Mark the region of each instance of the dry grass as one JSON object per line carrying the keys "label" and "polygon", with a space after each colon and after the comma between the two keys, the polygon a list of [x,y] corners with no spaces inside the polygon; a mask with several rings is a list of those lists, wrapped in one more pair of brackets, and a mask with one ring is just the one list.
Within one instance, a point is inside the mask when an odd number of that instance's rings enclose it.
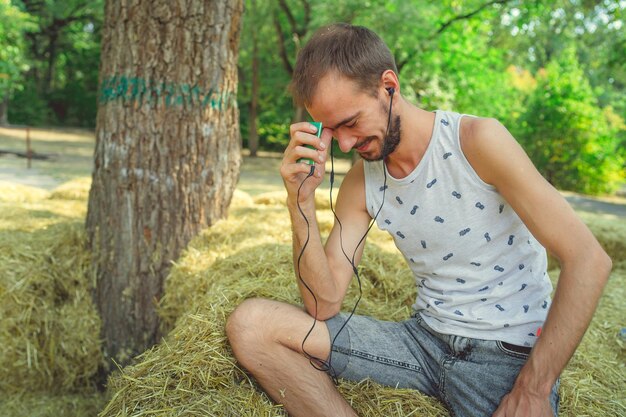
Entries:
{"label": "dry grass", "polygon": [[[284,206],[284,195],[258,195],[254,198],[238,191],[228,220],[222,221],[195,238],[173,268],[166,282],[166,292],[160,307],[164,328],[170,331],[164,340],[110,379],[109,400],[89,387],[91,379],[100,361],[97,315],[89,297],[90,283],[87,277],[88,256],[83,245],[83,223],[88,186],[86,178],[49,192],[0,184],[0,346],[0,408],[4,415],[23,416],[93,415],[102,409],[101,416],[183,415],[188,416],[282,416],[284,411],[269,400],[236,364],[224,335],[225,317],[245,298],[258,296],[299,303],[291,263],[291,236],[289,218]],[[624,324],[626,276],[626,224],[589,214],[583,217],[613,258],[616,267],[588,332],[562,377],[562,416],[626,416],[625,345],[617,336]],[[363,298],[358,312],[386,319],[400,319],[408,316],[415,294],[414,280],[386,234],[373,230],[362,264]],[[343,382],[338,387],[363,416],[444,416],[448,415],[437,401],[410,390],[394,390],[366,381],[358,384]],[[318,218],[323,235],[328,233],[334,218],[321,202]],[[344,305],[352,307],[357,291],[353,284]]]}
{"label": "dry grass", "polygon": [[98,365],[100,356],[98,337],[100,322],[92,305],[87,276],[89,257],[83,246],[84,236],[83,227],[84,201],[78,204],[74,201],[57,201],[51,204],[46,193],[26,187],[2,187],[0,202],[0,328],[0,345],[3,353],[0,357],[0,392],[18,392],[25,389],[61,392],[88,384]]}
{"label": "dry grass", "polygon": [[[256,295],[298,304],[299,298],[293,283],[289,223],[281,195],[274,194],[255,197],[256,206],[241,206],[232,212],[229,220],[219,223],[196,238],[174,268],[167,281],[166,295],[161,307],[165,325],[172,330],[165,341],[140,357],[137,364],[127,368],[111,379],[110,391],[114,396],[101,416],[142,415],[158,410],[165,415],[268,416],[285,414],[281,408],[270,401],[235,363],[225,339],[224,322],[229,313],[244,299]],[[624,414],[624,349],[617,337],[624,315],[624,289],[626,272],[619,264],[586,337],[562,377],[562,416],[618,416]],[[386,235],[374,233],[362,264],[364,297],[358,311],[384,319],[400,319],[407,316],[415,295],[413,280],[396,252],[390,249],[390,241]],[[359,384],[343,382],[338,387],[362,416],[441,416],[447,414],[438,402],[408,390],[392,390],[366,381]],[[318,215],[323,235],[328,232],[332,223],[332,214],[323,210]],[[607,241],[600,237],[604,245],[613,248],[614,258],[625,259],[612,233]],[[343,307],[352,307],[357,290],[353,286]],[[604,222],[594,223],[590,216],[591,228],[601,230]],[[552,271],[555,279],[559,271]]]}
{"label": "dry grass", "polygon": [[92,390],[84,393],[71,393],[53,394],[46,392],[24,392],[4,397],[0,399],[0,408],[3,416],[10,417],[67,417],[71,416],[82,417],[92,417],[97,415],[107,403],[106,395],[97,393]]}

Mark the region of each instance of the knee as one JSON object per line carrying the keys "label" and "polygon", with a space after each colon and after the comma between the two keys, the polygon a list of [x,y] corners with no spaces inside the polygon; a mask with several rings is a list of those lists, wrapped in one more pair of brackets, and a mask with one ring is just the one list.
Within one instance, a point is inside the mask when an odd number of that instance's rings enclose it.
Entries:
{"label": "knee", "polygon": [[260,347],[266,335],[264,335],[264,305],[267,300],[256,298],[252,298],[244,301],[231,313],[227,320],[225,329],[228,340],[235,355],[240,361],[245,356],[252,354],[254,350]]}

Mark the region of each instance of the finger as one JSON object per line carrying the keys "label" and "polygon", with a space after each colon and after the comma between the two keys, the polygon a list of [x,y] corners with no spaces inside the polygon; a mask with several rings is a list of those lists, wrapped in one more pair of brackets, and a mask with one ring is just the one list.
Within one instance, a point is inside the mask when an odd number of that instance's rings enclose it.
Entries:
{"label": "finger", "polygon": [[280,172],[283,179],[287,182],[299,183],[302,179],[304,175],[309,175],[311,165],[300,163],[296,163],[292,164],[288,164],[281,166]]}
{"label": "finger", "polygon": [[316,164],[318,163],[309,166],[313,166],[315,169],[312,174],[319,178],[321,178],[324,174],[324,164]]}
{"label": "finger", "polygon": [[282,164],[292,164],[298,162],[302,162],[301,159],[305,159],[313,161],[313,163],[318,162],[320,158],[320,154],[317,150],[312,148],[311,145],[298,145],[290,144],[283,154]]}
{"label": "finger", "polygon": [[316,150],[309,147],[311,145],[304,145],[302,146],[296,146],[290,154],[291,162],[299,162],[312,164],[309,162],[311,161],[314,163],[323,163],[325,159],[324,154]]}
{"label": "finger", "polygon": [[298,131],[294,133],[291,139],[291,144],[293,147],[301,145],[308,145],[321,152],[326,151],[327,145],[323,141],[314,134],[311,134],[307,132]]}
{"label": "finger", "polygon": [[311,146],[316,149],[321,150],[324,148],[321,141],[316,135],[317,130],[316,126],[306,122],[305,122],[295,124],[290,126],[290,141],[288,145],[287,149],[290,149],[300,145],[307,145]]}
{"label": "finger", "polygon": [[290,125],[290,137],[293,137],[296,132],[304,132],[315,135],[317,131],[317,127],[308,122],[300,122]]}
{"label": "finger", "polygon": [[322,161],[327,161],[333,135],[333,130],[325,127],[322,131],[320,138],[318,138],[319,144],[317,147],[322,157]]}

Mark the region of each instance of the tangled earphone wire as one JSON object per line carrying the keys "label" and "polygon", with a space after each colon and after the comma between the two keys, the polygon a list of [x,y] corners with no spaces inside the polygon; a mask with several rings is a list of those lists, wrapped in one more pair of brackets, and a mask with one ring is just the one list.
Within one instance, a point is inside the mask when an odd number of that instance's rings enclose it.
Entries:
{"label": "tangled earphone wire", "polygon": [[[314,307],[313,324],[302,341],[301,348],[304,355],[315,369],[329,374],[335,384],[338,383],[336,372],[332,367],[332,359],[333,347],[338,337],[353,316],[362,297],[362,284],[357,265],[355,263],[356,254],[359,248],[364,242],[367,236],[377,219],[384,205],[386,189],[387,189],[387,172],[384,160],[386,156],[383,154],[383,165],[384,180],[382,189],[383,193],[381,203],[375,215],[371,220],[365,232],[358,242],[351,257],[347,253],[344,247],[342,237],[343,226],[335,211],[333,203],[334,165],[334,155],[332,143],[330,148],[331,160],[330,185],[330,207],[334,217],[339,227],[339,237],[341,250],[344,256],[351,266],[358,283],[359,293],[355,304],[346,320],[339,329],[331,342],[330,350],[328,360],[321,359],[307,352],[304,346],[306,341],[316,326],[317,320],[318,301],[314,293],[307,283],[303,280],[300,270],[300,262],[305,250],[308,245],[310,238],[310,223],[300,205],[300,191],[307,179],[314,175],[315,165],[311,165],[310,171],[298,188],[296,201],[297,207],[307,226],[307,235],[297,260],[297,273],[299,279],[312,296],[314,301]],[[389,135],[394,89],[387,89],[390,96],[390,102],[388,116],[388,121],[385,138]]]}

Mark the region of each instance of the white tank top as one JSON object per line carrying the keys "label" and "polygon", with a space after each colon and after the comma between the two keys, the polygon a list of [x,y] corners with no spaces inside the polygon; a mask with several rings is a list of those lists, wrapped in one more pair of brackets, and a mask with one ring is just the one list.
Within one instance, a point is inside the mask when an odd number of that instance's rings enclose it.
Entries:
{"label": "white tank top", "polygon": [[[552,287],[547,272],[547,259],[545,250],[533,236],[514,211],[494,187],[482,181],[466,159],[460,147],[459,126],[462,114],[437,110],[432,138],[420,163],[409,175],[401,179],[396,179],[387,174],[387,186],[384,204],[376,221],[379,228],[390,233],[414,274],[418,289],[417,299],[413,307],[433,329],[441,333],[488,340],[499,340],[518,345],[533,346],[549,309]],[[384,177],[382,161],[364,163],[367,209],[373,218],[382,203]]]}

